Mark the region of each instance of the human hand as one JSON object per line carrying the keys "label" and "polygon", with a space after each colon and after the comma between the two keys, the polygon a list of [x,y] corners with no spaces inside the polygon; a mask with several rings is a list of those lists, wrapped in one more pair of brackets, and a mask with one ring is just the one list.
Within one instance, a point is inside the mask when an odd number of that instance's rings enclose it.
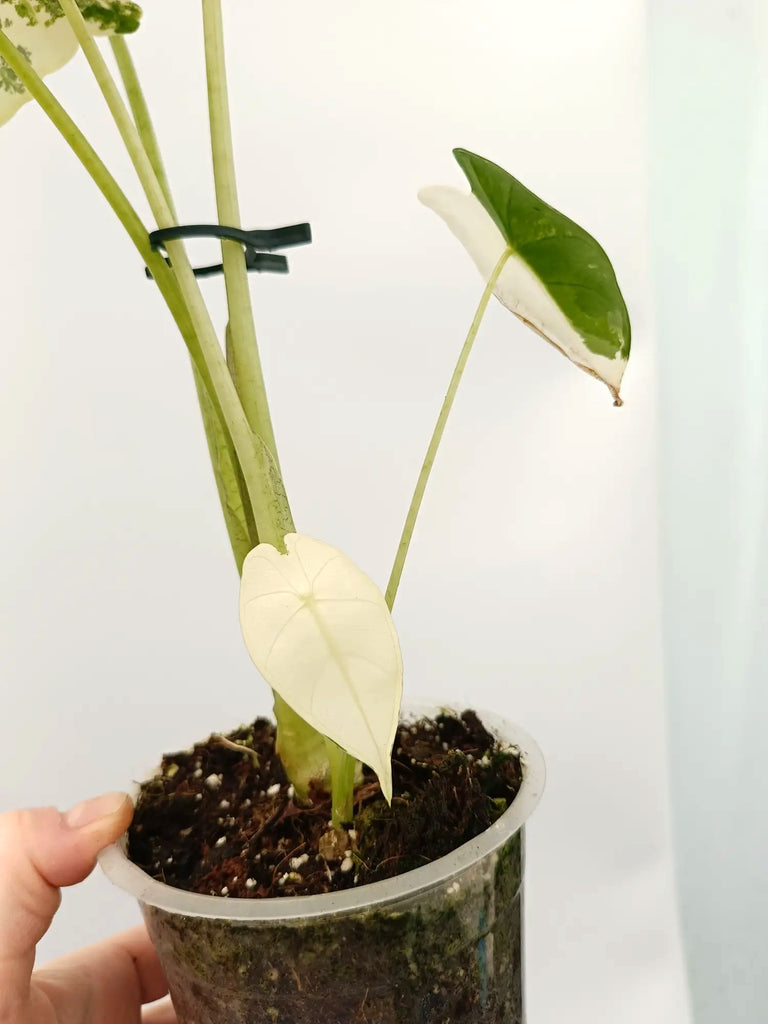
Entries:
{"label": "human hand", "polygon": [[169,990],[143,925],[56,960],[33,973],[36,945],[47,931],[60,904],[60,887],[79,883],[92,872],[98,852],[116,840],[129,826],[134,808],[128,795],[113,793],[81,803],[65,814],[49,807],[0,814],[0,1024],[176,1024],[176,1017],[168,1000],[143,1010],[141,1006],[162,998]]}

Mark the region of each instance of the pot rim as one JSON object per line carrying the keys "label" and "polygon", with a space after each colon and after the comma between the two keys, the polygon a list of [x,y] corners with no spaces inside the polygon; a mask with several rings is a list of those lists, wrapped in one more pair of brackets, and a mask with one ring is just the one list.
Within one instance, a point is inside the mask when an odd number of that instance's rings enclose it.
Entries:
{"label": "pot rim", "polygon": [[[348,913],[400,901],[451,881],[478,862],[490,856],[513,835],[522,829],[541,798],[545,781],[545,764],[540,748],[524,729],[494,713],[476,710],[485,727],[506,745],[519,751],[523,771],[523,779],[519,792],[510,806],[489,829],[445,856],[419,868],[391,878],[338,892],[301,896],[262,898],[233,898],[198,894],[175,888],[153,879],[126,857],[127,834],[99,854],[98,863],[110,881],[136,898],[139,902],[166,912],[185,916],[245,922],[280,922]],[[450,704],[419,704],[408,704],[402,713],[405,720],[447,711],[461,713],[465,708]]]}

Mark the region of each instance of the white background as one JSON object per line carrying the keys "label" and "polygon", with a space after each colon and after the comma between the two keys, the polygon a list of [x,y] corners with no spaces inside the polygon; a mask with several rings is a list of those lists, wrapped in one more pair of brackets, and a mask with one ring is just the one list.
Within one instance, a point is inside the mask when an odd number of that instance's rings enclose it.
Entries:
{"label": "white background", "polygon": [[768,945],[761,939],[767,916],[768,774],[764,768],[768,691],[768,326],[768,10],[764,0],[654,0],[651,66],[653,73],[653,210],[659,356],[665,636],[673,801],[680,866],[680,897],[697,1024],[749,1024],[765,1018],[768,1001]]}
{"label": "white background", "polygon": [[[688,1018],[671,877],[658,599],[654,356],[648,271],[644,3],[555,0],[534,4],[455,0],[249,5],[228,3],[229,51],[243,215],[249,227],[311,220],[316,242],[290,254],[291,276],[253,278],[257,325],[286,481],[298,529],[339,546],[384,586],[430,429],[483,285],[471,263],[441,223],[414,198],[423,183],[463,184],[450,149],[460,144],[495,160],[598,236],[615,264],[636,329],[623,410],[613,409],[606,389],[579,372],[498,306],[489,310],[433,475],[395,611],[406,667],[406,693],[495,709],[533,732],[548,759],[549,789],[528,830],[527,963],[530,1020],[535,1023],[685,1024]],[[63,807],[99,791],[126,787],[168,750],[269,710],[268,692],[249,664],[236,624],[237,581],[216,499],[184,348],[110,212],[38,111],[28,107],[0,135],[1,462],[0,551],[2,574],[0,809],[51,802]],[[186,0],[167,0],[151,8],[134,48],[153,107],[181,214],[188,221],[214,220],[198,9]],[[65,896],[64,909],[39,953],[45,959],[136,921],[137,909],[98,876]],[[77,61],[50,81],[144,210],[87,69]],[[205,285],[222,323],[222,283]]]}

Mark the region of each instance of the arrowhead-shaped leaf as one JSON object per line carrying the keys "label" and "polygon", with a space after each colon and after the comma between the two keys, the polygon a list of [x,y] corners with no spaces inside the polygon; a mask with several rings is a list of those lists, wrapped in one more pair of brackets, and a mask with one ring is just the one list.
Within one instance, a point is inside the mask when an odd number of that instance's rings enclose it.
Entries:
{"label": "arrowhead-shaped leaf", "polygon": [[[0,0],[0,27],[42,78],[64,66],[77,53],[78,45],[73,32],[57,0]],[[141,9],[137,4],[123,0],[79,0],[79,5],[93,35],[129,33],[139,28]],[[0,58],[0,125],[6,122],[29,99],[29,95],[9,66]]]}
{"label": "arrowhead-shaped leaf", "polygon": [[240,602],[241,627],[250,656],[269,685],[309,724],[377,772],[385,798],[392,799],[391,750],[398,722],[402,688],[402,661],[394,625],[382,593],[370,579],[341,552],[326,544],[300,534],[287,534],[285,555],[269,544],[260,544],[249,553],[243,565]]}
{"label": "arrowhead-shaped leaf", "polygon": [[439,215],[467,249],[486,281],[507,247],[512,251],[493,291],[503,304],[586,371],[605,382],[620,405],[619,390],[630,349],[631,334],[628,313],[609,259],[597,241],[585,230],[533,194],[510,174],[494,163],[460,148],[453,151],[472,188],[472,195],[441,185],[422,189],[418,198]]}

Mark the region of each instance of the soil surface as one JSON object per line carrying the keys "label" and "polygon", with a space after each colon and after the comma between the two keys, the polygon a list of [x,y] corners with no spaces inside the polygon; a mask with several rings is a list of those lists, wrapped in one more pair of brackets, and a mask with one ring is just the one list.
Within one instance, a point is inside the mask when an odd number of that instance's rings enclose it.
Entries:
{"label": "soil surface", "polygon": [[164,755],[160,771],[142,786],[129,836],[129,858],[152,877],[183,890],[227,897],[270,897],[324,893],[392,877],[440,858],[487,829],[512,802],[523,780],[518,753],[500,745],[470,710],[458,717],[446,714],[401,725],[395,740],[393,762],[394,795],[391,807],[383,800],[375,775],[366,768],[355,794],[355,818],[342,833],[330,828],[330,796],[315,790],[308,801],[298,801],[275,752],[275,726],[264,718],[222,737],[213,735],[190,750]]}

